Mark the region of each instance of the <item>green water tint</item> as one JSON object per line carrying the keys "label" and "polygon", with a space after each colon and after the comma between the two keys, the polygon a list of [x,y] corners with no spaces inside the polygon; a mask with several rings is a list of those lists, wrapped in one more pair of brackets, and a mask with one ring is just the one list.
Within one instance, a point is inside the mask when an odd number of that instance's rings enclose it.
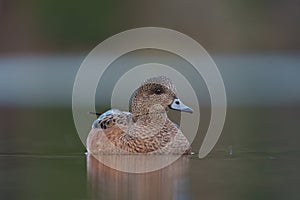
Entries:
{"label": "green water tint", "polygon": [[[195,155],[182,158],[166,168],[146,174],[132,174],[120,172],[104,166],[96,161],[91,163],[85,153],[85,149],[78,137],[73,123],[71,109],[67,108],[27,109],[15,108],[1,108],[2,115],[0,149],[0,199],[126,199],[250,199],[300,199],[298,188],[300,181],[299,171],[300,167],[299,135],[297,131],[299,115],[299,107],[273,107],[265,108],[253,107],[251,108],[230,108],[224,130],[214,150],[204,159],[200,159]],[[203,137],[200,133],[192,144],[194,152],[198,151]]]}

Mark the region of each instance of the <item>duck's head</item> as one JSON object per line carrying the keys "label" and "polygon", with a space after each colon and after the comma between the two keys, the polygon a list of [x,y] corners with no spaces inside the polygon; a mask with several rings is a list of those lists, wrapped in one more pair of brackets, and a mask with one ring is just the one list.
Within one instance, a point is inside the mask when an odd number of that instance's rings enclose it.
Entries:
{"label": "duck's head", "polygon": [[177,96],[175,87],[172,81],[168,78],[164,76],[158,76],[160,77],[155,77],[147,79],[134,93],[131,98],[130,107],[130,111],[134,114],[141,115],[148,114],[154,112],[166,111],[168,108],[185,112],[193,113],[193,110],[187,106],[183,104]]}

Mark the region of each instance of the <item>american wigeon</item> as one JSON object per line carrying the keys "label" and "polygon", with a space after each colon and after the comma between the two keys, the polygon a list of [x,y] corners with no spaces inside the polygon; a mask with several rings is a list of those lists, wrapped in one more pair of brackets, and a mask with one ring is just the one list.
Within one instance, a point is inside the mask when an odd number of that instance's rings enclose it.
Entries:
{"label": "american wigeon", "polygon": [[114,109],[108,111],[99,116],[97,120],[95,120],[87,139],[87,149],[89,153],[96,154],[109,154],[136,153],[159,154],[185,154],[190,153],[191,149],[190,144],[177,125],[172,122],[168,117],[166,112],[168,108],[192,113],[192,109],[183,104],[177,96],[176,93],[176,89],[172,81],[168,78],[164,76],[160,76],[148,79],[135,91],[130,100],[130,112],[124,112]]}

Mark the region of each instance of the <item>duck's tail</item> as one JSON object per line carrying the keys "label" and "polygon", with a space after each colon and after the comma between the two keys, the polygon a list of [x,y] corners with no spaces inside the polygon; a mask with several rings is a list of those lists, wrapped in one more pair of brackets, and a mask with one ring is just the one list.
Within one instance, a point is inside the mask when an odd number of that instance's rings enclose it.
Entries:
{"label": "duck's tail", "polygon": [[103,113],[93,112],[88,112],[88,114],[96,115],[97,117],[97,118]]}

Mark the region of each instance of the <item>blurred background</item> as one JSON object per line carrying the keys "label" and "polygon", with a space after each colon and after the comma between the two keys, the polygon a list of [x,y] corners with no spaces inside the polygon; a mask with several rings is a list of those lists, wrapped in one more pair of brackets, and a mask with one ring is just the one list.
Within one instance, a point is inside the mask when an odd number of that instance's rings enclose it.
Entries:
{"label": "blurred background", "polygon": [[[0,0],[0,164],[0,196],[4,199],[38,199],[42,198],[83,199],[89,196],[86,186],[85,148],[78,136],[73,122],[71,106],[73,82],[81,63],[90,50],[107,38],[122,31],[133,28],[150,26],[170,28],[181,32],[195,39],[205,48],[215,61],[223,77],[228,99],[228,107],[226,123],[222,134],[209,159],[215,159],[219,176],[211,176],[211,186],[205,193],[207,198],[225,196],[235,199],[233,193],[238,194],[237,199],[277,198],[300,199],[297,189],[299,184],[300,150],[299,122],[300,116],[300,25],[299,1],[288,0],[284,1],[279,0],[253,1],[242,0],[182,1],[178,0],[154,1],[123,1],[119,0],[105,1],[35,0]],[[210,111],[207,105],[202,105],[203,126],[193,143],[193,151],[198,152],[208,123]],[[200,160],[191,166],[191,175],[190,196],[197,197],[202,190],[196,190],[197,180],[206,174],[197,174],[197,166],[202,165]],[[226,185],[230,188],[218,194],[209,191]],[[107,102],[100,102],[99,111],[107,110]],[[232,165],[227,159],[243,160]],[[231,168],[241,173],[236,177]]]}

